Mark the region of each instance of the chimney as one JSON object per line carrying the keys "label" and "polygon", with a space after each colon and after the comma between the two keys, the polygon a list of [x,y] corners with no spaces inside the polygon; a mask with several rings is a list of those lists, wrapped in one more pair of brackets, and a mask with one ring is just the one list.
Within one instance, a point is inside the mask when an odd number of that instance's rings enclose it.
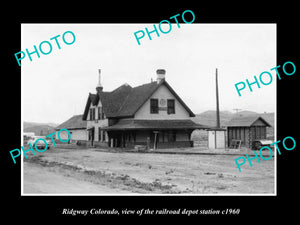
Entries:
{"label": "chimney", "polygon": [[103,91],[103,87],[101,83],[101,69],[98,69],[99,76],[98,83],[96,87],[97,94],[98,93]]}
{"label": "chimney", "polygon": [[157,83],[159,83],[163,80],[165,80],[165,76],[166,72],[164,69],[159,69],[156,71],[157,75]]}

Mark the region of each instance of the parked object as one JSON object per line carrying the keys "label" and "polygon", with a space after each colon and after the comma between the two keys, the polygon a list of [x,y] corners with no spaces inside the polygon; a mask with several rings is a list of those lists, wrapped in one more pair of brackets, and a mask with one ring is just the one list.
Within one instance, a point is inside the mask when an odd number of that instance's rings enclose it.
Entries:
{"label": "parked object", "polygon": [[260,139],[262,140],[254,140],[252,143],[252,150],[258,150],[262,148],[263,147],[267,146],[271,148],[272,148],[271,144],[274,143],[270,140]]}
{"label": "parked object", "polygon": [[[47,138],[44,136],[36,136],[32,137],[29,141],[28,139],[27,145],[28,144],[30,143],[33,147],[35,145],[35,141],[38,139],[44,139],[47,143],[47,149],[50,149],[50,145],[52,145],[52,144],[51,140]],[[36,147],[40,149],[45,149],[46,145],[45,147],[45,142],[43,141],[39,141],[37,142],[36,143]]]}

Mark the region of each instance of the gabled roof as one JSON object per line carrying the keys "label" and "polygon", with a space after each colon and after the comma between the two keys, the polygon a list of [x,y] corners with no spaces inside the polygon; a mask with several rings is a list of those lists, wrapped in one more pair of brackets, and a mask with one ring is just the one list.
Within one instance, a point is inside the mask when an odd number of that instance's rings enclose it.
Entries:
{"label": "gabled roof", "polygon": [[123,85],[111,92],[100,92],[96,94],[89,94],[87,102],[83,116],[83,120],[86,120],[90,104],[97,105],[100,98],[102,104],[103,110],[107,118],[119,118],[134,117],[134,115],[140,108],[152,95],[161,85],[165,85],[169,90],[175,97],[183,106],[189,113],[191,117],[195,116],[194,114],[176,93],[164,79],[160,83],[154,82],[149,83],[139,86],[133,88],[127,84]]}
{"label": "gabled roof", "polygon": [[82,115],[75,115],[69,119],[58,126],[54,128],[57,130],[61,130],[59,129],[65,128],[69,130],[72,129],[86,129],[87,123],[87,122],[82,120]]}
{"label": "gabled roof", "polygon": [[271,125],[265,120],[262,117],[258,116],[238,116],[233,118],[228,122],[227,127],[249,127],[253,125],[257,120],[261,120],[266,126],[271,127]]}
{"label": "gabled roof", "polygon": [[119,112],[127,97],[131,92],[133,89],[131,86],[127,85],[123,85],[111,92],[99,92],[96,98],[95,105],[97,105],[100,98],[102,104],[105,115],[109,118],[112,117],[117,117]]}
{"label": "gabled roof", "polygon": [[123,117],[129,117],[134,116],[135,112],[146,102],[160,85],[157,84],[157,82],[153,82],[138,86],[132,89],[132,90],[126,98],[123,105],[122,106],[119,110],[118,112],[118,116]]}

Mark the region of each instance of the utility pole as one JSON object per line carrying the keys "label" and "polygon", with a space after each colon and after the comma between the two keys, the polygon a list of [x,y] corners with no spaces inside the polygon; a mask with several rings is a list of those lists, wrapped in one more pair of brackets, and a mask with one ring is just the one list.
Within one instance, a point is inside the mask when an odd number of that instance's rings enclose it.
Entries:
{"label": "utility pole", "polygon": [[241,109],[235,108],[237,109],[232,109],[236,111],[236,114],[239,113],[237,112],[243,110]]}
{"label": "utility pole", "polygon": [[216,120],[217,118],[216,127],[219,128],[220,128],[220,118],[219,105],[219,101],[218,86],[218,70],[216,67]]}

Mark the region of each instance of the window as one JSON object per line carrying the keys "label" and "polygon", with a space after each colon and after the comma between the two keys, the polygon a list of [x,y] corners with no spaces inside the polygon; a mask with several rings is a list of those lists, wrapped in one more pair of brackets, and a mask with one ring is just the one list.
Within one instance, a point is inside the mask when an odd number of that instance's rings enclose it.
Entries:
{"label": "window", "polygon": [[170,114],[175,114],[175,100],[173,99],[168,99],[167,102],[167,113]]}
{"label": "window", "polygon": [[91,108],[90,111],[90,120],[95,120],[95,108]]}
{"label": "window", "polygon": [[158,99],[150,99],[150,113],[153,114],[157,114],[158,112]]}
{"label": "window", "polygon": [[98,118],[99,120],[103,120],[104,118],[103,108],[102,107],[98,107]]}
{"label": "window", "polygon": [[94,138],[94,129],[92,129],[88,131],[88,140],[91,141],[92,140],[93,142]]}
{"label": "window", "polygon": [[100,128],[102,127],[98,127],[98,140],[102,142],[105,142],[106,140],[106,132],[105,131]]}

